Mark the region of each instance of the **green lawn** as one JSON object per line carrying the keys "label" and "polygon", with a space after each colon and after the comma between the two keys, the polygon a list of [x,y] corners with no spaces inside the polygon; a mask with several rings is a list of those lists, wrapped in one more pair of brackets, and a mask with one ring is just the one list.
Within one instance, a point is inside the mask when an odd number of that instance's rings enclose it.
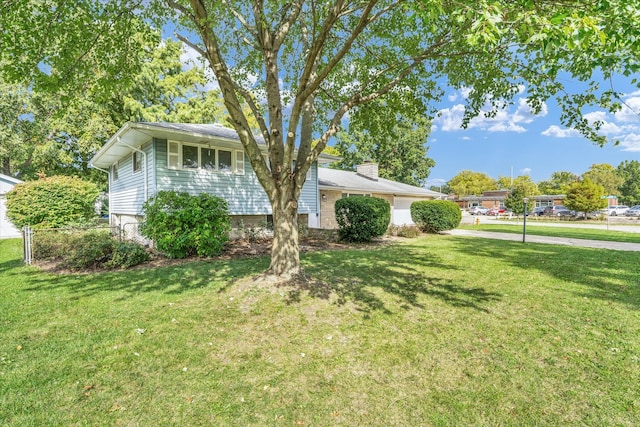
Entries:
{"label": "green lawn", "polygon": [[[545,236],[570,238],[635,243],[640,243],[640,233],[617,231],[600,229],[578,228],[570,228],[530,225],[528,221],[526,230],[526,234]],[[522,234],[523,230],[523,225],[521,221],[519,224],[493,224],[463,225],[458,228],[462,229],[484,231]]]}
{"label": "green lawn", "polygon": [[304,426],[531,425],[636,425],[640,415],[640,264],[636,253],[501,241],[449,236],[429,236],[385,247],[309,253],[302,256],[307,274],[315,280],[293,287],[257,288],[246,279],[268,267],[268,259],[194,262],[172,267],[83,275],[56,275],[21,266],[19,241],[0,241],[0,425],[34,426],[89,425],[139,426],[207,425]]}

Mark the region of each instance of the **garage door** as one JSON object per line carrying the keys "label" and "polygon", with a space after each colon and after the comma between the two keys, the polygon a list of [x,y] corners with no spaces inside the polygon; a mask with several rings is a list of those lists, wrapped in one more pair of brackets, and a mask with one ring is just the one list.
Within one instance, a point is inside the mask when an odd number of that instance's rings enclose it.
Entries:
{"label": "garage door", "polygon": [[410,198],[403,198],[396,197],[394,200],[394,206],[392,218],[393,225],[412,225],[414,224],[411,218],[410,207],[413,202],[422,200],[424,199]]}

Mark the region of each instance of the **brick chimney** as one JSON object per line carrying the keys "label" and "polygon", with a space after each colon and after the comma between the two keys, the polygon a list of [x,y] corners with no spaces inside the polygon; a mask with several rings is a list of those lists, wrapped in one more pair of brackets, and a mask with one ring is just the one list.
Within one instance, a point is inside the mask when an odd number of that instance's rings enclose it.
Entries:
{"label": "brick chimney", "polygon": [[372,180],[374,181],[378,181],[378,164],[374,163],[370,161],[365,161],[365,163],[357,166],[357,174]]}

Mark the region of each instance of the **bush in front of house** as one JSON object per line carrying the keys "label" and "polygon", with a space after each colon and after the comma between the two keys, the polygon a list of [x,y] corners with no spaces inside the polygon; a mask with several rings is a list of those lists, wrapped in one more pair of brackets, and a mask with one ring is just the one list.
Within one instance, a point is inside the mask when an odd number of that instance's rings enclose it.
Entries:
{"label": "bush in front of house", "polygon": [[142,235],[155,241],[157,249],[163,252],[170,258],[184,258],[191,255],[210,257],[220,254],[229,238],[231,227],[227,204],[224,199],[204,193],[194,196],[184,192],[168,191],[161,191],[142,205],[145,219],[139,230]]}
{"label": "bush in front of house", "polygon": [[412,203],[410,208],[412,221],[424,232],[432,233],[436,233],[447,230],[453,229],[459,226],[462,216],[461,211],[457,204],[451,201],[441,200],[427,200]]}
{"label": "bush in front of house", "polygon": [[144,246],[133,242],[121,242],[112,237],[108,230],[91,230],[63,229],[53,230],[37,229],[33,236],[33,253],[34,259],[58,262],[60,267],[67,268],[71,270],[108,269],[127,268],[148,261],[150,257]]}
{"label": "bush in front of house", "polygon": [[342,240],[353,242],[370,242],[372,238],[384,235],[390,222],[390,205],[386,200],[378,198],[361,196],[359,197],[348,197],[340,199],[335,203],[335,213],[339,228],[339,235]]}
{"label": "bush in front of house", "polygon": [[95,202],[100,192],[95,184],[78,178],[66,176],[53,176],[15,185],[13,189],[7,193],[7,216],[16,227],[32,226],[42,228],[51,228],[60,227],[70,224],[77,224],[86,223],[96,216],[95,209]]}

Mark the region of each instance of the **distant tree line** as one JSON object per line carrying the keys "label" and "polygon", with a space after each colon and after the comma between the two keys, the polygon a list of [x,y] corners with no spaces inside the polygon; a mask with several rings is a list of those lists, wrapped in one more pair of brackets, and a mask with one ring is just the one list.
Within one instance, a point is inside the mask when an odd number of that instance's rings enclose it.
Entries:
{"label": "distant tree line", "polygon": [[548,180],[533,182],[529,176],[524,175],[513,178],[502,176],[494,179],[484,173],[467,170],[461,171],[444,185],[440,186],[431,186],[431,190],[454,194],[459,197],[472,196],[481,196],[485,191],[496,190],[518,190],[517,194],[528,197],[542,194],[549,195],[565,195],[579,187],[580,182],[586,188],[595,185],[603,195],[610,195],[618,197],[620,203],[631,206],[640,204],[640,162],[635,160],[621,162],[616,168],[609,164],[593,164],[587,171],[580,175],[567,171],[561,171],[553,172]]}

